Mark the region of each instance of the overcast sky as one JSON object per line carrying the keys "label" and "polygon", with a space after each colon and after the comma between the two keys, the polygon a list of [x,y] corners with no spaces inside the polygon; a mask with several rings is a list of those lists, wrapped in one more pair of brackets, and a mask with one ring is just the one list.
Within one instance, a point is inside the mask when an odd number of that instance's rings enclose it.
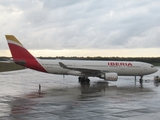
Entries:
{"label": "overcast sky", "polygon": [[5,38],[5,34],[12,34],[16,36],[27,49],[31,50],[33,55],[40,56],[56,56],[60,55],[69,56],[100,56],[146,56],[160,56],[160,0],[0,0],[0,55],[4,55],[8,56],[8,47]]}

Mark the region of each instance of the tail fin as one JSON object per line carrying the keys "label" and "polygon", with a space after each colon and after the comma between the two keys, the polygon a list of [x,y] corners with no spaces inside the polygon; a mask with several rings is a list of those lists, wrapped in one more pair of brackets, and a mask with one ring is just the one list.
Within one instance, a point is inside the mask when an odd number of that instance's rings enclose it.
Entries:
{"label": "tail fin", "polygon": [[18,60],[31,60],[35,59],[24,47],[17,39],[15,39],[17,38],[12,35],[6,35],[6,37],[8,44],[9,47],[13,58],[13,60],[17,61]]}
{"label": "tail fin", "polygon": [[27,49],[25,49],[25,47],[12,35],[6,35],[6,40],[7,38],[8,45],[10,49],[12,56],[14,62],[20,65],[22,65],[28,68],[29,68],[40,71],[45,72],[47,71],[42,67],[42,66],[37,60],[34,56],[31,55]]}

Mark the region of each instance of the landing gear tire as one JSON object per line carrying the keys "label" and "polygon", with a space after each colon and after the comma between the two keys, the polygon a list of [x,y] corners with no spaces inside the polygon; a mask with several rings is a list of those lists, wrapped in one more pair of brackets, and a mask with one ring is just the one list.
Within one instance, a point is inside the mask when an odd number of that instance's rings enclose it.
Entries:
{"label": "landing gear tire", "polygon": [[139,81],[140,83],[141,85],[143,83],[143,79],[141,77]]}
{"label": "landing gear tire", "polygon": [[87,77],[86,82],[86,83],[90,83],[90,81]]}
{"label": "landing gear tire", "polygon": [[90,80],[88,78],[84,77],[79,77],[78,80],[79,83],[90,83]]}
{"label": "landing gear tire", "polygon": [[78,77],[78,82],[80,82],[81,84],[82,78],[83,77]]}

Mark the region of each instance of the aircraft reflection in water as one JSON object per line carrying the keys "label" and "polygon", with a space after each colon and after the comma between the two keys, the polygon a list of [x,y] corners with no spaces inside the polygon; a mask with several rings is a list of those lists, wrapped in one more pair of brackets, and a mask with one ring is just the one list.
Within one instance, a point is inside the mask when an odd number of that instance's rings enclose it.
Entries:
{"label": "aircraft reflection in water", "polygon": [[[94,100],[99,101],[98,104],[102,104],[102,102],[109,102],[113,103],[131,101],[139,99],[144,95],[149,95],[147,94],[153,90],[151,90],[143,87],[143,91],[139,86],[137,88],[136,86],[130,87],[124,87],[110,86],[109,87],[107,82],[96,82],[98,83],[88,84],[81,84],[80,86],[69,88],[50,89],[45,91],[42,91],[42,93],[35,92],[19,97],[13,98],[16,100],[14,100],[9,103],[11,107],[11,115],[15,115],[22,114],[23,112],[23,116],[21,115],[18,117],[22,118],[29,113],[31,113],[36,110],[37,111],[44,111],[45,109],[49,110],[50,106],[52,108],[50,112],[56,112],[56,110],[61,111],[65,111],[63,110],[69,109],[68,106],[73,108],[73,107],[77,107],[73,105],[78,105],[79,108],[83,102],[83,104],[89,104],[83,101],[93,102]],[[138,93],[143,92],[143,95]]]}
{"label": "aircraft reflection in water", "polygon": [[[110,86],[109,87],[108,82],[97,82],[95,83],[90,86],[90,84],[81,84],[80,90],[81,88],[81,94],[90,94],[94,93],[92,94],[98,93],[100,94],[95,94],[99,96],[96,97],[106,94],[104,95],[108,94],[108,96],[111,92],[111,95],[116,95],[117,91],[116,93],[117,89],[117,86]],[[116,94],[113,94],[113,90],[114,92]]]}

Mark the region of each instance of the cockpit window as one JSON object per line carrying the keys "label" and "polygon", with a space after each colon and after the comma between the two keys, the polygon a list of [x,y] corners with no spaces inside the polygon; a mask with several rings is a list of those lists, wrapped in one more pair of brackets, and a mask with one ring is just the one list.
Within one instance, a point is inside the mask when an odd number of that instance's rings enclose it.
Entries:
{"label": "cockpit window", "polygon": [[154,66],[151,66],[151,68],[154,68]]}

